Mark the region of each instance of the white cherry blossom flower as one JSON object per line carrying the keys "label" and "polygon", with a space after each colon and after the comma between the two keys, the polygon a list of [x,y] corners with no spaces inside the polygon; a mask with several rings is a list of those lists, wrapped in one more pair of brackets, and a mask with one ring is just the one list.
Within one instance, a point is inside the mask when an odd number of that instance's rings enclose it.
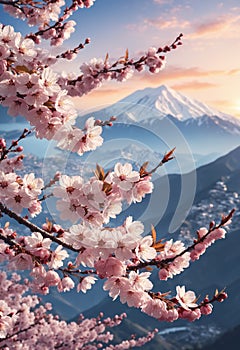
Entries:
{"label": "white cherry blossom flower", "polygon": [[177,293],[176,298],[177,299],[179,304],[181,305],[183,309],[188,310],[197,306],[196,302],[195,304],[196,298],[195,293],[192,291],[185,291],[185,286],[179,287],[181,286],[177,286],[176,289]]}
{"label": "white cherry blossom flower", "polygon": [[133,171],[132,169],[132,165],[129,163],[125,163],[123,166],[121,163],[117,163],[114,168],[114,172],[112,180],[116,185],[118,185],[120,189],[124,191],[128,191],[132,189],[134,182],[135,182],[139,181],[140,177],[139,173],[137,171]]}
{"label": "white cherry blossom flower", "polygon": [[63,250],[61,245],[60,245],[54,250],[51,255],[51,259],[49,263],[48,264],[49,267],[54,269],[58,269],[59,267],[63,266],[63,260],[65,260],[69,255],[66,250]]}
{"label": "white cherry blossom flower", "polygon": [[157,254],[156,250],[152,247],[152,245],[153,241],[151,236],[149,235],[142,238],[142,239],[138,245],[135,250],[136,256],[137,256],[139,260],[144,261],[150,261],[150,260],[155,258]]}
{"label": "white cherry blossom flower", "polygon": [[149,278],[151,274],[152,273],[148,272],[136,273],[135,271],[131,271],[129,274],[129,279],[131,284],[134,289],[139,290],[143,290],[148,291],[152,289],[153,287],[153,285]]}
{"label": "white cherry blossom flower", "polygon": [[93,284],[95,284],[95,281],[98,279],[92,276],[86,276],[88,277],[84,277],[78,285],[77,288],[77,292],[83,291],[81,292],[86,293],[87,291],[87,290],[91,289]]}

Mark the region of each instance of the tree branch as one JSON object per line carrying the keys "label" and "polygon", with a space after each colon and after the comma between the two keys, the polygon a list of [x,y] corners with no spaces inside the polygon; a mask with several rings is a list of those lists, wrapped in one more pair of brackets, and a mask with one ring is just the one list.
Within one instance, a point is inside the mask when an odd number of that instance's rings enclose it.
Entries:
{"label": "tree branch", "polygon": [[74,248],[70,245],[62,241],[36,225],[32,223],[28,220],[23,218],[14,212],[9,209],[0,202],[0,210],[3,214],[4,213],[18,222],[18,223],[23,225],[27,227],[33,232],[37,232],[41,233],[44,238],[48,238],[54,242],[70,250],[77,252],[79,252],[79,250]]}

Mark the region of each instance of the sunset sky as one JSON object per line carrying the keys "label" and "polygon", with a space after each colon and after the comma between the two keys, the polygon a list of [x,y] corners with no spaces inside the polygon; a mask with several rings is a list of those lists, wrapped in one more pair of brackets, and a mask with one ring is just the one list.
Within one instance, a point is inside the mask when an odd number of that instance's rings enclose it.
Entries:
{"label": "sunset sky", "polygon": [[[184,35],[184,45],[167,56],[167,68],[158,74],[136,74],[132,79],[125,83],[105,83],[103,87],[78,101],[79,109],[86,109],[105,104],[111,104],[124,97],[136,90],[148,87],[156,87],[165,84],[190,97],[198,99],[224,112],[240,117],[240,5],[239,0],[227,0],[223,1],[213,0],[112,0],[96,0],[94,6],[89,9],[80,10],[73,18],[78,23],[77,30],[69,41],[64,44],[64,48],[76,45],[87,37],[91,37],[91,44],[81,51],[78,58],[70,64],[68,70],[78,71],[81,62],[87,61],[93,57],[105,57],[107,51],[112,59],[125,55],[124,53],[127,47],[131,57],[137,57],[151,46],[159,47],[171,43],[181,31]],[[66,62],[58,64],[58,70],[66,69]],[[1,14],[1,22],[9,21],[9,17]],[[17,28],[21,29],[23,25],[17,24]]]}

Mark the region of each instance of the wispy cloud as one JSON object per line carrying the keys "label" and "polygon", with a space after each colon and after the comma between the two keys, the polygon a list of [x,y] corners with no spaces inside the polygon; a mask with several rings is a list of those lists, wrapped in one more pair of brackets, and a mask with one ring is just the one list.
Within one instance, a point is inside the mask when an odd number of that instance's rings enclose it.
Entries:
{"label": "wispy cloud", "polygon": [[214,87],[218,86],[217,85],[217,84],[206,82],[199,81],[193,80],[195,81],[184,82],[179,84],[171,85],[172,88],[176,90],[195,90],[206,89]]}
{"label": "wispy cloud", "polygon": [[174,66],[168,66],[166,69],[161,72],[161,74],[155,74],[153,75],[146,72],[141,76],[141,80],[145,81],[147,83],[160,83],[160,84],[164,81],[174,80],[179,79],[193,78],[202,77],[207,77],[220,75],[225,74],[225,70],[204,70],[200,68],[196,67],[182,68],[184,67]]}
{"label": "wispy cloud", "polygon": [[149,27],[150,26],[160,30],[174,28],[182,28],[182,29],[190,26],[190,22],[189,21],[180,19],[175,16],[173,16],[169,18],[161,17],[159,17],[155,19],[146,18],[144,21],[144,25]]}
{"label": "wispy cloud", "polygon": [[116,84],[116,88],[111,88],[103,87],[100,89],[95,90],[88,94],[80,97],[81,98],[77,97],[74,98],[75,104],[75,106],[78,110],[80,114],[88,113],[105,107],[110,105],[116,102],[127,95],[136,90],[130,87],[123,89],[119,89],[119,87],[117,83]]}
{"label": "wispy cloud", "polygon": [[204,37],[205,38],[222,37],[224,34],[224,37],[232,37],[239,36],[240,15],[231,14],[229,15],[224,15],[217,18],[208,19],[204,21],[201,23],[193,24],[192,29],[192,33],[187,37],[192,39]]}
{"label": "wispy cloud", "polygon": [[240,73],[240,69],[232,69],[228,71],[227,74],[230,75],[239,75]]}
{"label": "wispy cloud", "polygon": [[212,99],[211,104],[218,106],[220,107],[218,108],[232,107],[232,101],[227,100],[223,99],[218,99],[220,100],[213,100]]}

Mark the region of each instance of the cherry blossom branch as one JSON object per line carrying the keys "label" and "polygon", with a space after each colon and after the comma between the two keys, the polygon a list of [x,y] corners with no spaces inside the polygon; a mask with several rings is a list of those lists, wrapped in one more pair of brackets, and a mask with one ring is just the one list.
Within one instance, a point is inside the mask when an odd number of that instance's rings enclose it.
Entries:
{"label": "cherry blossom branch", "polygon": [[13,1],[7,0],[0,0],[0,4],[6,5],[15,6],[21,2],[18,0],[11,0]]}
{"label": "cherry blossom branch", "polygon": [[[76,23],[72,21],[65,22],[75,12],[81,8],[85,7],[88,8],[92,6],[95,0],[81,0],[77,1],[73,0],[70,6],[66,6],[65,1],[62,2],[53,0],[47,1],[32,1],[30,0],[26,2],[21,0],[13,1],[2,0],[0,3],[5,6],[5,10],[9,12],[10,14],[22,19],[26,19],[30,25],[39,25],[38,31],[27,35],[26,38],[31,38],[36,43],[40,44],[40,37],[47,39],[51,39],[51,45],[61,45],[64,40],[69,38],[72,32],[74,32],[74,27]],[[79,51],[80,47],[76,50]],[[16,10],[12,10],[14,7]]]}
{"label": "cherry blossom branch", "polygon": [[204,299],[198,306],[194,308],[193,306],[192,310],[194,310],[196,308],[200,308],[207,305],[217,301],[218,302],[223,302],[227,297],[227,293],[226,295],[225,289],[223,289],[219,293],[217,289],[214,295],[210,300],[208,296],[207,295]]}
{"label": "cherry blossom branch", "polygon": [[[23,148],[22,147],[18,147],[17,148],[19,141],[20,141],[25,138],[29,135],[31,134],[32,130],[24,129],[22,133],[18,138],[18,139],[12,141],[12,143],[8,148],[5,146],[1,146],[0,144],[0,163],[6,157],[8,153],[13,152],[22,152]],[[17,147],[16,149],[13,148],[16,147]]]}
{"label": "cherry blossom branch", "polygon": [[36,225],[32,223],[28,220],[24,218],[23,218],[11,210],[9,209],[0,202],[0,212],[2,212],[4,213],[18,222],[18,223],[23,225],[27,227],[33,232],[39,232],[44,238],[48,238],[52,241],[64,247],[73,251],[78,252],[79,250],[74,248],[70,245],[62,241],[54,236],[50,234],[46,231],[42,229]]}
{"label": "cherry blossom branch", "polygon": [[39,324],[40,324],[43,319],[47,320],[47,315],[43,315],[42,317],[37,320],[36,321],[35,323],[30,325],[26,328],[25,329],[21,329],[18,331],[12,334],[6,335],[6,337],[4,338],[0,338],[0,343],[8,340],[19,335],[20,334],[26,332],[35,327]]}
{"label": "cherry blossom branch", "polygon": [[209,229],[206,234],[201,237],[198,237],[198,239],[194,241],[194,243],[186,248],[186,249],[172,258],[170,258],[161,261],[161,264],[167,264],[172,262],[177,258],[183,255],[188,252],[191,252],[196,246],[198,244],[205,241],[208,236],[214,231],[224,226],[230,221],[233,216],[236,209],[232,209],[229,213],[228,215],[222,217],[222,218],[219,224],[217,225],[213,222],[210,223],[210,225]]}
{"label": "cherry blossom branch", "polygon": [[225,225],[226,225],[226,223],[230,221],[236,209],[232,209],[228,215],[222,217],[221,222],[217,225],[212,222],[207,232],[196,240],[194,240],[194,243],[186,248],[176,255],[170,258],[160,260],[157,258],[147,262],[139,262],[138,264],[134,265],[130,265],[127,267],[127,271],[136,271],[140,269],[146,268],[148,266],[155,266],[159,268],[165,267],[167,265],[173,262],[178,258],[189,252],[193,251],[197,244],[204,242],[210,234],[214,231],[219,229]]}
{"label": "cherry blossom branch", "polygon": [[173,148],[173,149],[166,153],[162,159],[157,166],[152,169],[153,170],[147,171],[146,168],[149,162],[145,162],[141,167],[140,170],[140,174],[141,178],[145,177],[146,176],[152,175],[158,168],[162,166],[169,161],[173,159],[174,159],[173,152],[175,151],[176,147]]}
{"label": "cherry blossom branch", "polygon": [[[170,46],[159,47],[158,49],[153,49],[145,55],[141,56],[138,60],[129,59],[129,54],[127,49],[124,57],[120,57],[118,60],[111,64],[109,62],[109,57],[107,53],[102,69],[97,69],[93,72],[92,77],[96,79],[100,76],[108,75],[106,74],[110,73],[118,73],[115,78],[113,74],[111,75],[112,79],[118,79],[119,75],[130,67],[132,67],[139,71],[143,69],[144,65],[149,66],[150,72],[154,73],[160,69],[163,64],[164,59],[165,61],[165,56],[160,54],[166,54],[172,50],[176,49],[179,45],[183,45],[181,41],[183,35],[181,32],[173,42]],[[73,86],[78,83],[81,82],[84,77],[84,73],[76,78],[68,81],[68,85]]]}
{"label": "cherry blossom branch", "polygon": [[90,44],[90,38],[86,38],[84,43],[81,43],[76,47],[74,49],[68,50],[56,56],[57,59],[60,58],[71,60],[75,58],[79,51],[85,48],[86,45]]}

